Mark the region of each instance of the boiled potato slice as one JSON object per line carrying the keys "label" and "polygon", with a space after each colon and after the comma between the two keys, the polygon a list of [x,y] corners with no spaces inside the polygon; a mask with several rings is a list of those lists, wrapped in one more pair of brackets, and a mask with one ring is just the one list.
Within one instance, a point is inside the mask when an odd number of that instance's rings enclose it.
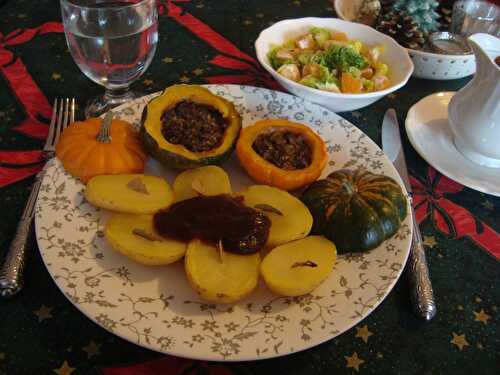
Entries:
{"label": "boiled potato slice", "polygon": [[151,176],[147,176],[140,174],[125,174],[121,175],[102,175],[94,177],[87,183],[85,194],[86,199],[92,204],[98,207],[122,213],[149,214],[154,213],[160,209],[168,207],[173,202],[173,193],[166,180],[159,177]]}
{"label": "boiled potato slice", "polygon": [[259,274],[260,257],[258,253],[250,255],[240,255],[227,252],[223,252],[221,258],[218,247],[196,240],[194,240],[189,243],[185,258],[185,268],[188,279],[191,285],[198,293],[202,298],[208,301],[218,303],[230,303],[235,302],[245,297],[257,286]]}
{"label": "boiled potato slice", "polygon": [[244,198],[244,204],[250,207],[262,210],[268,216],[271,221],[271,227],[266,247],[274,247],[307,236],[312,228],[313,220],[312,216],[307,207],[297,198],[291,194],[283,190],[273,187],[265,185],[254,185],[247,188],[242,194]]}
{"label": "boiled potato slice", "polygon": [[153,215],[143,215],[115,214],[108,220],[105,230],[105,237],[114,250],[140,263],[147,265],[164,265],[172,263],[182,258],[187,250],[187,243],[163,238],[154,230],[153,219]]}
{"label": "boiled potato slice", "polygon": [[285,244],[275,248],[263,259],[260,269],[261,274],[266,284],[271,290],[277,294],[287,296],[297,296],[309,293],[317,287],[328,277],[335,263],[337,252],[334,244],[322,236],[308,236],[308,237]]}
{"label": "boiled potato slice", "polygon": [[199,196],[199,194],[209,196],[221,194],[230,194],[232,193],[230,181],[228,175],[222,168],[215,166],[205,166],[194,169],[187,170],[179,174],[176,178],[173,184],[173,188],[175,197],[175,201],[180,201]]}

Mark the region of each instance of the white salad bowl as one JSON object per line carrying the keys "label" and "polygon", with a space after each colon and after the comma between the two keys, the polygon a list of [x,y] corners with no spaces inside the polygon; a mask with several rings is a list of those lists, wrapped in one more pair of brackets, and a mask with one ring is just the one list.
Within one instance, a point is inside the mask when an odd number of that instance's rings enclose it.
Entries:
{"label": "white salad bowl", "polygon": [[[460,55],[454,55],[440,54],[413,49],[407,49],[412,60],[415,68],[413,73],[413,77],[435,80],[448,80],[466,77],[475,73],[476,67],[474,54]],[[336,13],[339,18],[349,21],[354,21],[357,13],[362,3],[362,0],[335,0],[334,3]]]}
{"label": "white salad bowl", "polygon": [[[405,85],[413,72],[413,64],[406,50],[390,37],[383,34],[368,26],[333,18],[310,18],[291,19],[278,22],[261,32],[255,43],[256,54],[260,63],[285,89],[293,94],[326,107],[336,112],[351,111],[368,106],[388,94],[395,91]],[[348,94],[323,91],[305,86],[289,79],[277,73],[270,64],[267,54],[274,45],[281,45],[285,42],[308,32],[311,27],[322,27],[346,33],[349,39],[357,39],[370,46],[383,45],[385,50],[380,59],[389,66],[389,77],[391,81],[391,86],[383,90],[358,94]]]}

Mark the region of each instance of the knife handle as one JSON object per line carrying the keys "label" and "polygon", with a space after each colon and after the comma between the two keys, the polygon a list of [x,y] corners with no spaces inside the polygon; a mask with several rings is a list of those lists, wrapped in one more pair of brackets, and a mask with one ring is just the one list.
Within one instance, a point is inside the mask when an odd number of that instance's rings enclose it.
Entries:
{"label": "knife handle", "polygon": [[434,317],[437,311],[434,299],[433,290],[429,275],[429,272],[425,252],[421,235],[415,216],[414,212],[412,209],[413,221],[413,236],[410,254],[409,257],[409,270],[408,275],[413,309],[418,316],[428,321]]}
{"label": "knife handle", "polygon": [[34,227],[33,222],[35,206],[36,201],[41,184],[43,172],[40,172],[37,176],[37,180],[33,186],[27,202],[23,211],[21,219],[18,224],[14,238],[11,243],[5,259],[4,263],[0,269],[0,298],[7,298],[12,297],[22,289],[24,277],[24,272],[28,253],[31,246],[33,231]]}

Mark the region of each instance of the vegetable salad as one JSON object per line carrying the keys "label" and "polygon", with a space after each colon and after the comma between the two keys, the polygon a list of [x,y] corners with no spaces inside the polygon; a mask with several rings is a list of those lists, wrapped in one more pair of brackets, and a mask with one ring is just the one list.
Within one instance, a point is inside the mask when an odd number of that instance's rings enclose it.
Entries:
{"label": "vegetable salad", "polygon": [[388,65],[379,60],[385,48],[381,45],[370,47],[357,40],[349,40],[345,33],[324,28],[312,27],[308,33],[286,42],[281,46],[273,46],[267,56],[271,65],[278,73],[287,78],[304,85],[321,90],[340,93],[364,93],[386,89],[391,85]]}

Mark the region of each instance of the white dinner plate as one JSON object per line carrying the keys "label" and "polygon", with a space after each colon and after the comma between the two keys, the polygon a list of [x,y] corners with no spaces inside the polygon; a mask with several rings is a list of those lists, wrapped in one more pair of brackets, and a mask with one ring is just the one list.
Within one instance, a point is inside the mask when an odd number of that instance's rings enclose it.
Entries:
{"label": "white dinner plate", "polygon": [[[261,283],[251,295],[238,303],[230,305],[217,305],[205,302],[191,289],[186,278],[182,262],[160,267],[149,267],[138,264],[113,251],[103,238],[102,231],[109,214],[91,206],[83,198],[84,185],[66,173],[58,160],[54,160],[47,167],[37,204],[36,219],[37,238],[42,257],[54,281],[71,302],[89,318],[107,330],[127,340],[152,350],[195,359],[236,361],[261,359],[279,356],[310,348],[345,332],[372,312],[388,294],[401,274],[409,253],[412,223],[409,214],[397,234],[374,250],[361,255],[340,256],[329,278],[311,294],[292,298],[275,296]],[[354,168],[364,167],[374,172],[387,175],[402,183],[393,166],[374,142],[357,128],[331,111],[293,96],[261,88],[233,85],[207,85],[211,91],[235,103],[245,127],[262,118],[286,118],[309,125],[327,141],[329,162],[322,176],[343,167]],[[222,166],[229,173],[234,192],[254,183],[241,168],[234,156]],[[155,95],[150,95],[119,107],[115,112],[138,127],[143,106]],[[153,160],[148,160],[146,173],[164,176],[172,183],[175,172],[165,169]]]}
{"label": "white dinner plate", "polygon": [[456,149],[451,129],[448,122],[448,104],[455,92],[441,92],[425,97],[411,107],[408,113],[405,124],[408,137],[411,143],[420,156],[441,173],[465,186],[491,195],[500,196],[500,169],[481,166],[467,159]]}

